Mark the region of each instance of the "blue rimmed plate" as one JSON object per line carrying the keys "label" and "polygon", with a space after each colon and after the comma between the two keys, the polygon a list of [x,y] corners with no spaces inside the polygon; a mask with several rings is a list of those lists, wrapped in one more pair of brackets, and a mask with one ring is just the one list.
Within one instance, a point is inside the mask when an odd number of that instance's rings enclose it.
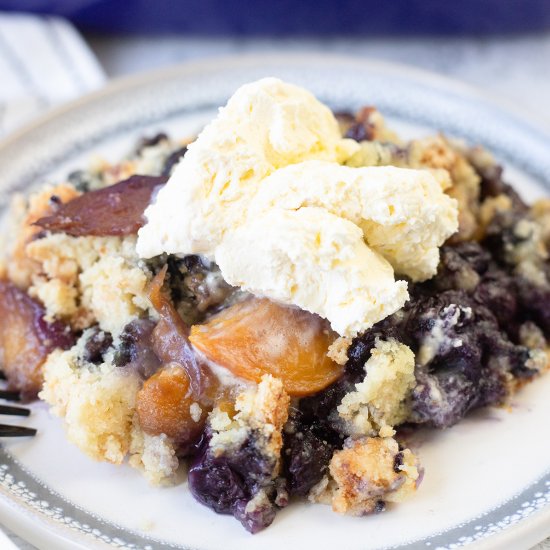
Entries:
{"label": "blue rimmed plate", "polygon": [[[490,409],[478,412],[448,431],[419,433],[415,442],[427,474],[416,498],[379,515],[363,518],[340,517],[321,505],[294,504],[280,513],[271,528],[252,537],[232,518],[216,515],[195,503],[186,489],[184,475],[176,488],[152,488],[132,468],[93,463],[65,440],[60,421],[49,416],[44,404],[36,403],[29,423],[39,428],[39,436],[27,441],[9,441],[0,450],[0,516],[16,531],[41,548],[183,548],[195,550],[231,550],[297,548],[368,550],[388,548],[527,548],[550,534],[550,449],[548,423],[550,416],[550,375],[520,391],[510,410]],[[528,199],[550,193],[550,133],[466,87],[426,73],[395,65],[323,55],[303,55],[279,57],[245,57],[190,64],[121,81],[50,115],[0,144],[2,200],[4,205],[12,192],[60,178],[69,171],[87,164],[88,157],[99,154],[116,161],[141,134],[161,130],[183,136],[195,133],[242,83],[266,76],[276,76],[305,86],[336,110],[355,109],[364,104],[375,104],[404,136],[411,136],[439,130],[489,147],[505,165],[508,178]]]}

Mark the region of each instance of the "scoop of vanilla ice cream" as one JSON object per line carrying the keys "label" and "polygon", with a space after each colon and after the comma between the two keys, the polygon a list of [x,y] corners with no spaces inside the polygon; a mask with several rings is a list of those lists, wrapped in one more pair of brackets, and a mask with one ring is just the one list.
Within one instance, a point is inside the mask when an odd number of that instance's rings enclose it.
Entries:
{"label": "scoop of vanilla ice cream", "polygon": [[168,182],[145,212],[147,223],[138,233],[137,251],[141,257],[151,257],[162,253],[201,254],[217,262],[225,279],[230,283],[259,295],[297,306],[327,318],[338,333],[348,336],[355,335],[402,307],[408,297],[405,282],[395,280],[392,267],[415,280],[424,279],[435,273],[438,259],[438,246],[457,229],[457,204],[445,195],[436,179],[428,172],[387,167],[353,168],[340,165],[360,148],[356,142],[342,138],[334,115],[308,91],[270,78],[242,86],[194,142]]}
{"label": "scoop of vanilla ice cream", "polygon": [[342,138],[338,124],[330,110],[306,90],[273,78],[267,78],[240,87],[214,120],[205,127],[195,142],[189,145],[188,151],[168,183],[158,194],[154,203],[144,212],[148,222],[139,232],[137,247],[138,254],[143,257],[151,257],[165,252],[170,253],[203,254],[213,259],[215,249],[227,231],[239,226],[244,221],[248,202],[253,198],[257,185],[267,176],[279,168],[306,160],[317,159],[338,163],[344,161],[359,149],[359,145],[352,140]]}
{"label": "scoop of vanilla ice cream", "polygon": [[368,245],[387,259],[397,273],[405,275],[415,281],[425,280],[435,274],[439,260],[439,247],[458,229],[457,202],[442,191],[441,184],[430,171],[399,168],[391,166],[352,168],[324,161],[304,161],[278,170],[263,180],[260,187],[251,204],[249,216],[262,216],[261,212],[277,209],[296,210],[303,207],[319,207],[359,226]]}
{"label": "scoop of vanilla ice cream", "polygon": [[287,304],[292,304],[329,319],[334,330],[340,334],[351,336],[401,308],[408,298],[407,285],[404,281],[394,281],[393,270],[389,263],[366,245],[361,229],[357,225],[322,208],[305,207],[297,210],[271,209],[257,217],[253,216],[244,224],[226,237],[216,251],[216,260],[226,280],[231,284],[258,295],[266,296]]}

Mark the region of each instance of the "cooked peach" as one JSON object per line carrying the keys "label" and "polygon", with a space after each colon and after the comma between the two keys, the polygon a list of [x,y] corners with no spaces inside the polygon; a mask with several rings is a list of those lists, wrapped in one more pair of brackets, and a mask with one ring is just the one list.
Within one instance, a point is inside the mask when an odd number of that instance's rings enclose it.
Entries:
{"label": "cooked peach", "polygon": [[48,354],[57,347],[66,348],[73,344],[73,336],[65,325],[59,322],[49,323],[44,320],[44,310],[41,305],[12,283],[4,280],[0,280],[0,365],[8,380],[10,388],[21,391],[25,398],[35,397],[42,385],[42,366]]}
{"label": "cooked peach", "polygon": [[135,234],[144,222],[143,213],[150,202],[153,193],[157,187],[164,184],[169,178],[135,175],[123,181],[105,188],[88,192],[60,206],[55,212],[36,221],[36,225],[54,232],[63,232],[73,236],[115,236]]}
{"label": "cooked peach", "polygon": [[158,313],[160,318],[154,330],[151,338],[153,350],[162,363],[177,363],[183,367],[189,376],[192,390],[197,399],[209,393],[210,377],[208,367],[199,361],[188,339],[189,329],[178,313],[174,305],[162,289],[167,269],[166,265],[155,277],[150,288],[149,295],[151,302]]}
{"label": "cooked peach", "polygon": [[203,325],[194,325],[191,329],[190,342],[212,361],[228,369],[236,375],[259,383],[263,374],[269,373],[281,379],[287,392],[293,396],[306,396],[320,391],[338,379],[344,369],[327,357],[327,349],[336,336],[330,329],[327,322],[315,315],[298,309],[279,305],[266,299],[250,299],[231,306]]}
{"label": "cooked peach", "polygon": [[190,380],[184,368],[176,363],[171,363],[162,368],[146,381],[137,395],[136,408],[140,426],[147,434],[154,435],[165,434],[179,444],[185,444],[190,442],[196,437],[203,426],[208,411],[196,402],[190,389]]}

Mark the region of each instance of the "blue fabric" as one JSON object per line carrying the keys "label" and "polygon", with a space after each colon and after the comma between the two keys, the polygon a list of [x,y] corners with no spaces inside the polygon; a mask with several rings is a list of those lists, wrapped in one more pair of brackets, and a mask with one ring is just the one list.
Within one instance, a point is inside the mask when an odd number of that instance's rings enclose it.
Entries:
{"label": "blue fabric", "polygon": [[213,35],[315,35],[364,36],[388,34],[438,34],[445,35],[505,33],[544,30],[550,28],[550,0],[274,0],[270,1],[234,0],[0,0],[0,10],[28,11],[66,16],[83,29],[107,32],[174,33]]}

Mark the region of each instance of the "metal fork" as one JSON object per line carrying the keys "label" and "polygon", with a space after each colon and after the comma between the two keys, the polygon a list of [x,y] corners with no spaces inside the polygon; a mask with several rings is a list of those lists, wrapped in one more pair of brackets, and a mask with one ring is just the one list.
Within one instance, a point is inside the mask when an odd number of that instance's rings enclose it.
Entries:
{"label": "metal fork", "polygon": [[[6,424],[0,424],[0,437],[17,437],[32,436],[38,433],[36,429]],[[27,417],[30,415],[30,410],[26,408],[17,406],[7,405],[0,404],[0,415],[5,415]],[[9,401],[20,401],[20,396],[19,392],[0,389],[0,398]],[[5,379],[4,375],[0,370],[0,379]]]}

